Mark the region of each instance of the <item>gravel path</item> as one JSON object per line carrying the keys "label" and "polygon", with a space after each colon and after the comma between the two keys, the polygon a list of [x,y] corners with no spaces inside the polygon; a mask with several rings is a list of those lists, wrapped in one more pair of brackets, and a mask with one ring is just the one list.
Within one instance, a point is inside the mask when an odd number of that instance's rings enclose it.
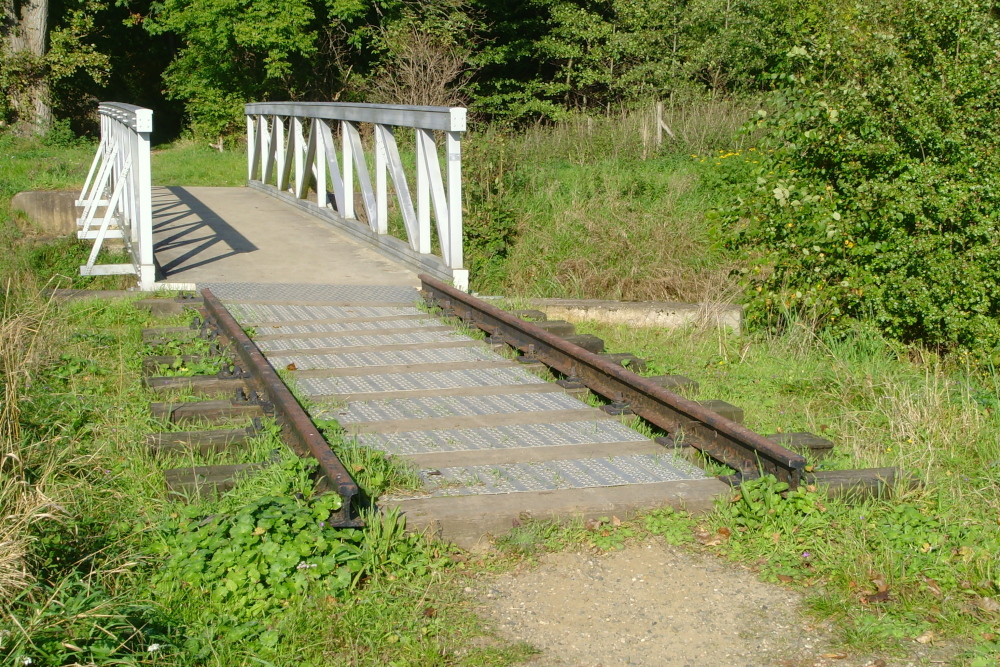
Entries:
{"label": "gravel path", "polygon": [[799,595],[784,588],[759,582],[753,573],[708,556],[693,554],[667,546],[662,540],[654,539],[601,556],[577,552],[546,553],[538,566],[497,576],[481,592],[482,612],[507,639],[526,641],[543,651],[531,664],[536,667],[569,666],[653,665],[667,667],[720,667],[834,665],[853,667],[895,664],[869,658],[853,659],[830,649],[828,633],[822,628],[813,628],[798,614]]}

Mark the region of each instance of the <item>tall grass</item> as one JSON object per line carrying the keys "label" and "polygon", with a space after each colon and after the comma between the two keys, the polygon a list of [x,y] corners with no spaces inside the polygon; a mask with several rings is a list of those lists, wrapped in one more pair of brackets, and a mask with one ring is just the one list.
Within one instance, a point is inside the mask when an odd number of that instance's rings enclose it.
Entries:
{"label": "tall grass", "polygon": [[21,404],[25,387],[31,382],[32,374],[45,353],[46,341],[40,334],[46,322],[48,303],[21,293],[24,288],[8,280],[0,316],[0,382],[2,386],[0,409],[0,523],[0,599],[9,599],[30,583],[31,577],[25,561],[29,545],[29,527],[37,521],[52,517],[53,506],[44,489],[46,479],[51,470],[43,463],[36,467],[32,452],[24,450],[21,441]]}
{"label": "tall grass", "polygon": [[470,135],[465,179],[468,205],[466,242],[474,289],[525,296],[690,301],[724,301],[733,298],[737,288],[730,276],[737,263],[718,244],[720,231],[706,214],[721,197],[713,159],[707,164],[691,156],[706,154],[738,155],[750,137],[737,131],[752,113],[750,105],[703,99],[664,107],[664,119],[676,138],[663,134],[663,144],[655,146],[652,107],[611,117],[578,116],[556,124],[533,127],[516,136],[494,129]]}

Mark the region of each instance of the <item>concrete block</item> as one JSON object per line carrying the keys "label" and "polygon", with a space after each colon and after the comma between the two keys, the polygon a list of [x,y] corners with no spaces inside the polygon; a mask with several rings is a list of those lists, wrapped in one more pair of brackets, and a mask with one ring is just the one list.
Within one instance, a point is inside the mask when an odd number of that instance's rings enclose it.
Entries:
{"label": "concrete block", "polygon": [[593,321],[612,324],[673,329],[692,324],[703,324],[740,331],[743,312],[741,306],[726,304],[692,304],[672,302],[630,302],[589,299],[559,299],[543,298],[528,301],[533,308],[543,312],[550,318],[561,318],[571,322]]}
{"label": "concrete block", "polygon": [[[38,228],[44,235],[59,236],[75,236],[78,229],[77,218],[83,215],[83,208],[74,204],[79,195],[79,191],[27,191],[15,194],[11,202],[11,210],[23,212]],[[102,218],[106,208],[99,207],[97,212]]]}

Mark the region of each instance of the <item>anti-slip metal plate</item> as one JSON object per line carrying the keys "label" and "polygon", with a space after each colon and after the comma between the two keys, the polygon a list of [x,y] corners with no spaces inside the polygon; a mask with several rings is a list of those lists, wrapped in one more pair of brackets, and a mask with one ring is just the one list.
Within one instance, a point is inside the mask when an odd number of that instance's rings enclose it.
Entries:
{"label": "anti-slip metal plate", "polygon": [[257,336],[338,332],[345,331],[371,331],[405,329],[420,329],[426,327],[442,327],[442,321],[426,316],[422,318],[415,318],[353,322],[330,322],[319,324],[297,325],[268,324],[256,326]]}
{"label": "anti-slip metal plate", "polygon": [[616,421],[602,420],[598,421],[580,421],[550,424],[546,423],[462,429],[452,429],[363,434],[357,436],[358,444],[398,455],[407,455],[443,452],[593,444],[609,444],[647,440],[644,436]]}
{"label": "anti-slip metal plate", "polygon": [[322,408],[317,416],[332,418],[344,424],[405,419],[421,419],[530,412],[543,412],[553,410],[575,410],[589,408],[586,404],[566,394],[560,393],[539,393],[524,395],[501,395],[446,397],[428,397],[352,402],[341,408]]}
{"label": "anti-slip metal plate", "polygon": [[298,384],[308,396],[326,396],[342,394],[360,394],[391,391],[401,391],[440,390],[489,386],[491,387],[517,385],[547,384],[544,380],[521,368],[483,368],[430,372],[396,373],[355,376],[319,378],[299,378]]}
{"label": "anti-slip metal plate", "polygon": [[575,459],[538,462],[458,467],[419,471],[420,476],[433,496],[449,496],[487,494],[502,494],[533,491],[616,486],[699,479],[706,478],[704,472],[685,460],[670,453],[660,454],[613,456],[603,458]]}
{"label": "anti-slip metal plate", "polygon": [[290,284],[238,283],[198,283],[198,289],[210,288],[215,296],[224,302],[245,300],[264,301],[313,301],[360,302],[415,303],[419,297],[417,290],[413,287],[397,286],[343,285]]}
{"label": "anti-slip metal plate", "polygon": [[506,361],[503,357],[483,347],[457,347],[453,348],[432,348],[416,350],[398,350],[319,355],[276,353],[267,357],[275,368],[285,368],[290,364],[294,363],[297,370],[307,370],[372,367],[403,365],[472,362],[499,362]]}
{"label": "anti-slip metal plate", "polygon": [[356,336],[319,337],[255,341],[262,352],[289,350],[295,350],[329,348],[369,347],[412,344],[456,342],[470,342],[475,340],[467,336],[451,331],[419,331],[414,333]]}
{"label": "anti-slip metal plate", "polygon": [[249,323],[268,325],[274,323],[309,320],[390,317],[403,315],[410,316],[423,316],[427,315],[414,307],[404,306],[305,306],[264,304],[226,303],[227,307],[241,325]]}

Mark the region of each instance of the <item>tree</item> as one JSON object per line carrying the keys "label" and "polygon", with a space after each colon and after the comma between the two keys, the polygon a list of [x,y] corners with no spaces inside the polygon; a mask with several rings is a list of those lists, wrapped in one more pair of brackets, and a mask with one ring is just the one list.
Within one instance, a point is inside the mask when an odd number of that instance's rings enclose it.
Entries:
{"label": "tree", "polygon": [[3,70],[0,74],[8,92],[8,103],[28,133],[42,134],[50,127],[52,120],[48,80],[45,74],[44,58],[46,54],[48,30],[49,0],[3,0],[0,39],[4,61]]}

